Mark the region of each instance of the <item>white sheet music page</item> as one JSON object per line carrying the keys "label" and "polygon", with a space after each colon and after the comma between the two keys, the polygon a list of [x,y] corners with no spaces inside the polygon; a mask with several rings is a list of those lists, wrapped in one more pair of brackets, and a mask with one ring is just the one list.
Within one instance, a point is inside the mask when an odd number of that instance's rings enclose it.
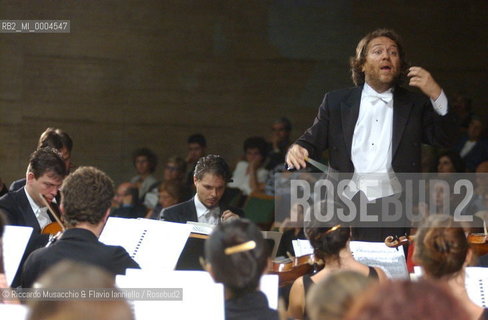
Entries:
{"label": "white sheet music page", "polygon": [[277,310],[278,308],[278,297],[279,279],[279,275],[266,274],[261,277],[260,282],[260,289],[266,296],[268,300],[269,308]]}
{"label": "white sheet music page", "polygon": [[29,311],[28,307],[26,305],[4,304],[0,304],[0,319],[17,320],[23,320],[27,319]]}
{"label": "white sheet music page", "polygon": [[295,240],[292,240],[292,243],[295,254],[295,257],[299,257],[310,254],[313,254],[313,248],[310,243],[309,240],[305,239],[299,239]]}
{"label": "white sheet music page", "polygon": [[167,222],[158,220],[144,219],[131,219],[110,217],[100,237],[100,241],[108,245],[118,245],[124,247],[132,258],[139,264],[142,269],[152,269],[160,271],[166,271],[173,270],[185,245],[192,228],[191,226],[184,224]]}
{"label": "white sheet music page", "polygon": [[389,278],[398,279],[409,279],[409,275],[406,264],[406,261],[403,248],[392,248],[388,247],[382,242],[350,241],[350,248],[356,260],[368,266],[377,266],[382,268]]}
{"label": "white sheet music page", "polygon": [[467,291],[468,295],[473,302],[482,307],[488,308],[488,268],[478,267],[467,267],[465,277],[465,284]]}
{"label": "white sheet music page", "polygon": [[210,235],[215,227],[216,225],[209,224],[205,223],[191,221],[187,221],[187,225],[188,224],[192,226],[192,232],[195,233],[207,235]]}
{"label": "white sheet music page", "polygon": [[6,225],[3,237],[3,247],[4,265],[7,282],[10,285],[14,278],[18,268],[26,247],[28,243],[33,230],[33,227],[16,226],[10,225]]}
{"label": "white sheet music page", "polygon": [[133,269],[128,269],[125,276],[119,275],[116,278],[116,283],[119,288],[155,288],[158,290],[172,288],[182,288],[182,299],[178,301],[163,300],[163,299],[152,301],[133,301],[132,304],[136,320],[183,319],[216,320],[224,320],[224,292],[223,285],[215,282],[207,272],[203,271],[179,271],[157,272]]}

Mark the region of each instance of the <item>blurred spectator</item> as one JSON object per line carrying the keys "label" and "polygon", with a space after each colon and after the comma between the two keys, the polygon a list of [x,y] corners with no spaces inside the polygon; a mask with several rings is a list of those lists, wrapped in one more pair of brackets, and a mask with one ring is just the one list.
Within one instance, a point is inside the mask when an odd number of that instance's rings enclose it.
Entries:
{"label": "blurred spectator", "polygon": [[[186,167],[186,162],[180,157],[170,157],[166,162],[164,167],[163,174],[163,178],[162,182],[174,183],[181,185],[183,195],[181,196],[183,197],[181,201],[189,199],[192,195],[192,190],[185,185],[184,186],[184,182]],[[147,193],[144,199],[144,205],[148,208],[154,208],[158,206],[159,200],[159,191],[158,189],[161,183],[159,183]],[[161,207],[158,207],[159,211],[161,211]]]}
{"label": "blurred spectator", "polygon": [[157,166],[157,157],[150,149],[146,148],[141,148],[134,151],[133,156],[133,163],[137,173],[137,175],[130,180],[138,189],[138,193],[139,201],[143,203],[146,193],[156,187],[160,183],[153,175],[154,172]]}
{"label": "blurred spectator", "polygon": [[268,172],[265,168],[262,167],[267,151],[267,142],[261,137],[250,137],[244,141],[244,153],[245,161],[239,161],[233,173],[232,179],[233,181],[228,184],[228,187],[237,188],[241,190],[245,196],[246,196],[254,192],[263,192]]}
{"label": "blurred spectator", "polygon": [[138,190],[132,183],[127,182],[123,182],[117,187],[113,201],[113,208],[110,215],[115,217],[136,218],[145,216],[147,211],[146,207],[139,203]]}
{"label": "blurred spectator", "polygon": [[484,125],[480,117],[473,116],[469,124],[467,131],[467,136],[461,139],[461,141],[456,145],[455,149],[460,155],[465,163],[467,171],[471,172],[475,171],[477,166],[482,162],[488,160],[488,143],[481,139],[484,128]]}
{"label": "blurred spectator", "polygon": [[267,156],[265,167],[268,170],[273,170],[276,166],[285,162],[285,157],[287,150],[291,143],[290,138],[292,127],[290,120],[284,117],[275,120],[271,128],[272,131],[270,139],[270,143],[271,147],[269,152]]}
{"label": "blurred spectator", "polygon": [[459,154],[453,151],[446,151],[441,153],[438,157],[437,166],[437,172],[442,174],[457,173],[465,172],[465,165]]}
{"label": "blurred spectator", "polygon": [[193,175],[194,169],[198,160],[202,157],[206,155],[207,143],[205,137],[201,134],[194,134],[189,136],[187,140],[188,150],[187,156],[185,160],[187,164],[186,182],[187,186],[194,188],[193,179]]}
{"label": "blurred spectator", "polygon": [[165,181],[160,184],[158,188],[158,203],[153,210],[150,211],[146,217],[147,218],[156,219],[160,219],[162,209],[170,207],[184,201],[185,191],[185,187],[180,183],[173,181]]}

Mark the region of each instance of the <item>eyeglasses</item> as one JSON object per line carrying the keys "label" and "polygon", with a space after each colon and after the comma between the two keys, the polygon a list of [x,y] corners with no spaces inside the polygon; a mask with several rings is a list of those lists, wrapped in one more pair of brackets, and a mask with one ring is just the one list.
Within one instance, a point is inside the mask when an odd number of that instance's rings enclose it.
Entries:
{"label": "eyeglasses", "polygon": [[165,166],[165,169],[171,171],[179,171],[179,168],[174,166]]}

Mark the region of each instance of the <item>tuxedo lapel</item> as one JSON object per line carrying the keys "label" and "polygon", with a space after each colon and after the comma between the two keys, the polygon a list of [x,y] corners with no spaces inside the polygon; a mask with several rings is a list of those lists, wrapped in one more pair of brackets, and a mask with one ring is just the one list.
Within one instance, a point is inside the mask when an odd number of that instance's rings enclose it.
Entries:
{"label": "tuxedo lapel", "polygon": [[409,118],[412,107],[412,102],[408,100],[405,90],[401,87],[397,87],[394,92],[393,111],[393,116],[392,149],[392,160],[395,155],[399,145],[404,131]]}
{"label": "tuxedo lapel", "polygon": [[341,102],[341,117],[343,133],[344,133],[345,144],[349,153],[349,159],[351,156],[352,140],[356,123],[358,118],[360,105],[361,97],[363,86],[358,86],[360,87],[353,88],[350,95],[345,100]]}
{"label": "tuxedo lapel", "polygon": [[194,199],[195,198],[191,198],[191,199],[187,201],[188,206],[188,210],[185,210],[187,214],[187,221],[191,221],[198,222],[198,218],[195,204]]}

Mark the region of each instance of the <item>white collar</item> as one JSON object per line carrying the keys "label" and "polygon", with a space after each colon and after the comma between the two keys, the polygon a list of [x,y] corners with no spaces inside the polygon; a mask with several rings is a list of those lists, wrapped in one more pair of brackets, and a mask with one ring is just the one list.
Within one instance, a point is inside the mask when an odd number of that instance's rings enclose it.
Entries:
{"label": "white collar", "polygon": [[211,209],[205,206],[199,199],[197,194],[195,194],[194,198],[194,202],[197,214],[197,218],[198,216],[199,218],[207,214],[207,212],[217,210],[219,210],[219,206],[217,206]]}
{"label": "white collar", "polygon": [[29,194],[26,188],[27,187],[24,187],[24,191],[26,195],[32,209],[35,214],[36,212],[37,214],[38,210],[42,209],[32,198]]}

